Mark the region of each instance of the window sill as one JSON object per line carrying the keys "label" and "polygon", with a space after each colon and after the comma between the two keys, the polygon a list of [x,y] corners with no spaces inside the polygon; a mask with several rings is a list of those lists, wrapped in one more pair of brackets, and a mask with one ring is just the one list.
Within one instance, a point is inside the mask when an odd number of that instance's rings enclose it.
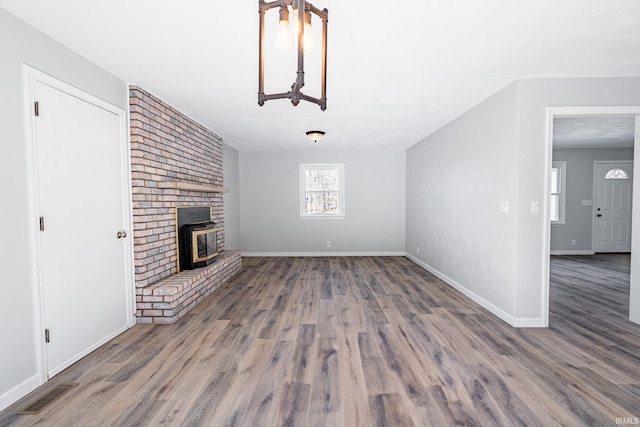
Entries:
{"label": "window sill", "polygon": [[345,215],[314,215],[316,216],[310,215],[302,215],[301,214],[300,219],[305,220],[309,219],[312,220],[323,220],[321,219],[336,220],[345,219]]}

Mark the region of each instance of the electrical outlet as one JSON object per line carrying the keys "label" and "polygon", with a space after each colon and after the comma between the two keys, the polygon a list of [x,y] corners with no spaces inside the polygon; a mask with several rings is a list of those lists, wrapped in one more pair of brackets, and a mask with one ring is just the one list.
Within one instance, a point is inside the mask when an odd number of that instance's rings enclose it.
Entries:
{"label": "electrical outlet", "polygon": [[416,253],[419,254],[420,253],[420,249],[418,246],[416,249]]}
{"label": "electrical outlet", "polygon": [[571,240],[571,245],[574,246],[576,245],[576,240]]}
{"label": "electrical outlet", "polygon": [[331,243],[332,242],[328,241],[326,243],[327,248],[330,248],[331,247]]}

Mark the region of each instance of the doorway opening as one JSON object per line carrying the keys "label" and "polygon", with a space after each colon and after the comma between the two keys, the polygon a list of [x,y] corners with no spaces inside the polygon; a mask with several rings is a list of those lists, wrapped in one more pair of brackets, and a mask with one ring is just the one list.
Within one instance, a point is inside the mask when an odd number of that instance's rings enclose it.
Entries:
{"label": "doorway opening", "polygon": [[[549,300],[549,279],[551,272],[551,255],[585,256],[586,261],[597,252],[610,252],[631,253],[632,271],[636,265],[640,268],[640,253],[635,253],[631,250],[634,240],[632,217],[640,224],[640,218],[631,211],[633,197],[640,201],[640,189],[632,173],[634,161],[634,142],[640,140],[640,107],[554,107],[548,109],[548,159],[546,171],[550,201],[547,205],[545,220],[548,233],[545,258],[548,262],[545,300],[548,326]],[[630,281],[629,319],[640,323],[640,301],[636,301],[640,292],[640,277],[634,277],[632,272]],[[558,173],[557,164],[564,163],[561,191],[566,200],[562,207],[561,221],[557,221],[560,217],[557,203],[553,203],[558,191],[552,196],[554,186],[553,172]],[[624,169],[628,179],[605,178],[606,173],[618,169]],[[611,203],[606,206],[602,203],[612,202],[615,195],[616,212],[610,212]],[[616,215],[621,211],[628,216],[620,220]],[[600,244],[599,240],[616,243],[609,246]],[[635,238],[640,244],[640,231],[635,233]]]}

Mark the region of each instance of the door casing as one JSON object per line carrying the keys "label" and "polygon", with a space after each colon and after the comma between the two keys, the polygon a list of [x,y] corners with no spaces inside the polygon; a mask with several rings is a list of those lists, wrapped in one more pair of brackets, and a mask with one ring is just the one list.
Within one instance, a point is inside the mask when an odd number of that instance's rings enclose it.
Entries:
{"label": "door casing", "polygon": [[[635,117],[635,142],[640,141],[640,106],[570,106],[566,107],[547,107],[545,158],[545,162],[543,166],[545,194],[550,194],[550,180],[552,160],[553,140],[553,119],[559,117],[606,116],[610,115]],[[543,280],[541,296],[542,300],[542,319],[544,328],[549,326],[549,288],[550,266],[550,238],[551,230],[549,197],[544,197],[543,202],[543,213],[544,229],[542,251],[542,276]],[[631,262],[630,293],[629,320],[640,324],[640,233],[632,229],[631,239],[632,243]],[[640,200],[640,174],[634,172],[633,185],[633,200]],[[632,222],[640,223],[640,209],[634,209]],[[634,170],[638,170],[636,163],[637,158],[634,154]]]}
{"label": "door casing", "polygon": [[135,296],[133,263],[132,202],[130,183],[130,160],[128,155],[130,151],[127,112],[123,109],[24,64],[23,69],[24,93],[24,104],[28,186],[30,190],[29,199],[29,223],[33,225],[29,230],[31,269],[31,281],[33,300],[34,336],[35,341],[37,368],[41,384],[47,381],[47,370],[44,330],[44,309],[41,262],[42,252],[38,225],[39,221],[39,198],[36,144],[36,123],[34,119],[35,86],[36,82],[40,82],[118,115],[120,123],[120,139],[122,146],[122,199],[124,228],[131,237],[125,243],[124,269],[125,269],[124,285],[128,291],[128,295],[126,299],[127,327],[135,326]]}

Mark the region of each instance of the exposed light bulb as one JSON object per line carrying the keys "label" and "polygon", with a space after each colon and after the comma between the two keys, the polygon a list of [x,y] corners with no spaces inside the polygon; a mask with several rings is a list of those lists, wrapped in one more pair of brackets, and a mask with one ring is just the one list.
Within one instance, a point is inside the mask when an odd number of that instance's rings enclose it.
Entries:
{"label": "exposed light bulb", "polygon": [[[311,13],[308,9],[304,13],[304,27],[303,38],[304,54],[307,55],[315,51],[315,42],[313,34],[311,27]],[[290,36],[291,40],[296,39],[297,41],[298,29],[298,18],[296,18],[291,20],[291,29]],[[298,8],[293,10],[294,15],[298,15]],[[293,43],[290,40],[288,48]]]}
{"label": "exposed light bulb", "polygon": [[280,25],[276,37],[276,47],[281,50],[285,51],[289,49],[292,45],[292,39],[290,29],[288,25],[284,26]]}
{"label": "exposed light bulb", "polygon": [[315,43],[314,39],[313,34],[310,28],[309,29],[305,29],[304,34],[304,51],[305,55],[307,55],[315,51]]}
{"label": "exposed light bulb", "polygon": [[289,23],[289,12],[287,6],[282,6],[280,9],[280,17],[277,35],[276,36],[276,46],[278,49],[286,51],[292,46],[292,38]]}
{"label": "exposed light bulb", "polygon": [[305,55],[312,53],[315,49],[315,43],[311,27],[311,12],[307,9],[304,14],[304,51]]}

